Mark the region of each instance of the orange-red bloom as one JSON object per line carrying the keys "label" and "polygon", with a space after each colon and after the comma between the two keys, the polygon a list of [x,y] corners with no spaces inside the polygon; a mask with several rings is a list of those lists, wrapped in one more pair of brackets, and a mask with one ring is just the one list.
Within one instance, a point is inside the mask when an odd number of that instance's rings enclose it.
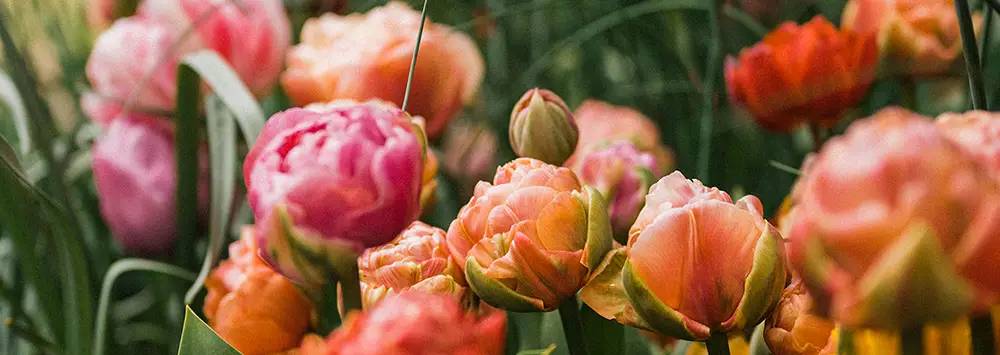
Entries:
{"label": "orange-red bloom", "polygon": [[225,341],[244,354],[266,354],[288,350],[297,347],[309,325],[312,306],[310,302],[289,280],[272,270],[258,255],[253,235],[253,228],[249,227],[243,229],[243,237],[230,245],[230,259],[222,262],[210,275],[206,282],[208,293],[205,300],[204,311],[210,325]]}
{"label": "orange-red bloom", "polygon": [[[288,54],[288,68],[282,78],[283,86],[292,100],[299,105],[341,99],[367,100],[377,98],[401,105],[421,15],[401,2],[391,2],[366,13],[342,16],[329,14],[307,21],[302,31],[302,42]],[[483,60],[476,46],[468,36],[443,25],[426,23],[407,111],[427,118],[427,132],[432,137],[436,137],[446,125],[476,93],[484,72]]]}
{"label": "orange-red bloom", "polygon": [[855,105],[862,99],[875,77],[877,57],[877,48],[874,34],[860,34],[850,31],[839,31],[828,21],[820,16],[803,25],[785,23],[754,46],[741,52],[738,59],[727,58],[725,75],[730,97],[734,102],[747,109],[761,126],[774,130],[789,130],[805,122],[811,122],[829,126],[835,123],[844,111]]}

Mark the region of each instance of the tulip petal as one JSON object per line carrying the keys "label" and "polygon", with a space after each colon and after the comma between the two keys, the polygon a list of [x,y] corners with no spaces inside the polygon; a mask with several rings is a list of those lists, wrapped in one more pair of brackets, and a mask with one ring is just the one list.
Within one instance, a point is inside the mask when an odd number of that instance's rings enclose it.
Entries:
{"label": "tulip petal", "polygon": [[784,242],[775,229],[769,226],[758,240],[755,247],[753,264],[745,283],[743,296],[732,317],[722,324],[723,329],[747,329],[763,320],[770,309],[769,305],[775,304],[780,297],[785,283],[786,269],[786,259],[783,246]]}
{"label": "tulip petal", "polygon": [[475,293],[484,301],[491,305],[515,312],[536,312],[544,309],[544,303],[539,299],[528,297],[515,292],[502,283],[487,276],[485,272],[476,260],[471,256],[466,260],[465,273],[466,279],[469,285]]}
{"label": "tulip petal", "polygon": [[316,287],[333,279],[351,280],[357,278],[357,265],[358,253],[353,245],[336,240],[325,239],[315,233],[295,227],[284,204],[277,204],[269,217],[272,230],[272,237],[266,239],[261,245],[263,251],[268,252],[262,257],[274,266],[289,266],[276,268],[283,272],[298,271],[293,275],[284,275],[297,283],[304,284],[308,287]]}
{"label": "tulip petal", "polygon": [[587,210],[587,237],[584,249],[582,262],[586,265],[589,270],[595,270],[605,256],[612,249],[613,245],[612,232],[605,200],[600,193],[592,187],[586,186],[585,191]]}
{"label": "tulip petal", "polygon": [[590,281],[582,288],[579,295],[582,301],[603,317],[610,320],[614,320],[622,324],[643,329],[653,330],[638,314],[630,302],[622,283],[622,272],[627,256],[626,248],[618,248],[608,253],[601,264],[597,266]]}
{"label": "tulip petal", "polygon": [[622,276],[622,284],[634,309],[651,328],[664,335],[687,340],[706,340],[711,334],[710,329],[705,325],[691,319],[662,303],[638,276],[633,269],[631,262],[626,262],[623,267]]}

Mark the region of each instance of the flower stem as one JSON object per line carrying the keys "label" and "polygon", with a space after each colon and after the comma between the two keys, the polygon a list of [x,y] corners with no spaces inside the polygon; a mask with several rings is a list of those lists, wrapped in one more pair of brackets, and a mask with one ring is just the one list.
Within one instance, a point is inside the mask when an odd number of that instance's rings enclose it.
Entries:
{"label": "flower stem", "polygon": [[985,96],[985,92],[978,48],[970,10],[967,0],[955,0],[955,5],[958,16],[967,70],[970,86],[970,93],[972,100],[973,109],[988,110]]}
{"label": "flower stem", "polygon": [[584,343],[582,325],[579,310],[579,305],[575,297],[571,298],[563,302],[558,309],[563,330],[570,355],[587,355],[588,353]]}
{"label": "flower stem", "polygon": [[405,89],[403,101],[401,107],[402,111],[406,111],[408,104],[411,88],[421,42],[427,16],[426,12],[428,0],[424,0],[421,12],[421,21],[417,35],[414,51],[412,56]]}
{"label": "flower stem", "polygon": [[972,355],[984,355],[995,354],[994,326],[990,313],[985,315],[977,316],[971,318],[969,323],[971,331],[972,341]]}
{"label": "flower stem", "polygon": [[902,329],[900,333],[901,334],[900,338],[902,353],[904,355],[921,355],[924,353],[923,332],[923,326],[917,326],[910,328]]}
{"label": "flower stem", "polygon": [[725,333],[717,332],[712,332],[712,334],[706,341],[706,347],[709,355],[730,355],[730,350],[728,341],[728,337]]}
{"label": "flower stem", "polygon": [[345,317],[352,311],[362,309],[360,286],[358,279],[355,279],[351,281],[340,280],[340,288],[342,299],[342,303],[340,306],[342,316]]}

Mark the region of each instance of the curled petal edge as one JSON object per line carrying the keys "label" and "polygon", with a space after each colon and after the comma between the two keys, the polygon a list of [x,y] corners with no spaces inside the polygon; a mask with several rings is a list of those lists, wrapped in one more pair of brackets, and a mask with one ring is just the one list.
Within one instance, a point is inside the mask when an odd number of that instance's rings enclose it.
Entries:
{"label": "curled petal edge", "polygon": [[613,244],[612,229],[606,201],[598,190],[587,185],[582,196],[578,196],[586,207],[587,211],[587,237],[584,247],[584,252],[581,261],[587,268],[591,272],[597,269],[604,259],[607,254],[612,250]]}
{"label": "curled petal edge", "polygon": [[753,263],[744,285],[744,294],[732,317],[721,324],[725,330],[743,329],[760,323],[779,300],[785,284],[786,270],[786,259],[783,245],[784,241],[773,227],[768,225],[763,234],[758,240],[755,247]]}
{"label": "curled petal edge", "polygon": [[465,272],[466,279],[473,292],[490,305],[510,311],[521,312],[532,312],[549,311],[556,308],[546,309],[543,301],[539,299],[528,297],[517,293],[502,283],[487,276],[482,268],[472,255],[467,258]]}
{"label": "curled petal edge", "polygon": [[631,304],[642,319],[655,331],[661,334],[681,339],[703,341],[709,338],[712,330],[707,326],[685,316],[661,302],[643,282],[634,271],[630,262],[626,261],[623,267],[622,276],[622,283]]}

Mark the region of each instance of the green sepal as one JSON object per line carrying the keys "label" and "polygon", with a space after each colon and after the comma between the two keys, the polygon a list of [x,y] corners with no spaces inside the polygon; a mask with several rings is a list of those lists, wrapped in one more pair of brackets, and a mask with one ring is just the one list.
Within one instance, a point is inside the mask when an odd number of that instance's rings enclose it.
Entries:
{"label": "green sepal", "polygon": [[481,298],[485,302],[493,306],[510,311],[519,312],[538,312],[551,311],[559,305],[552,305],[552,309],[547,309],[541,300],[522,295],[512,290],[502,283],[487,276],[481,266],[476,261],[473,256],[469,256],[466,263],[465,272],[466,279],[473,292]]}
{"label": "green sepal", "polygon": [[623,266],[622,277],[622,283],[630,301],[636,312],[653,330],[660,334],[681,339],[702,341],[708,338],[710,334],[709,329],[703,325],[696,331],[689,328],[683,315],[661,302],[643,282],[634,271],[631,263],[627,261]]}
{"label": "green sepal", "polygon": [[783,244],[784,242],[777,231],[769,224],[755,245],[753,264],[745,281],[743,296],[732,317],[721,325],[724,331],[742,330],[754,326],[762,321],[779,300],[785,284],[786,273],[786,259]]}
{"label": "green sepal", "polygon": [[594,271],[613,247],[613,243],[612,230],[606,202],[600,192],[596,189],[587,185],[582,196],[578,195],[583,201],[587,211],[587,233],[583,256],[581,261],[585,264],[590,272]]}
{"label": "green sepal", "polygon": [[266,253],[283,268],[292,267],[297,273],[296,277],[298,282],[309,288],[317,288],[326,283],[340,280],[348,281],[357,279],[357,263],[358,253],[353,247],[346,243],[337,240],[320,238],[295,227],[284,205],[278,205],[273,212],[276,216],[275,226],[275,237],[268,240]]}
{"label": "green sepal", "polygon": [[591,278],[579,293],[581,300],[602,317],[627,325],[648,330],[653,330],[636,312],[629,299],[622,282],[622,271],[627,259],[627,252],[625,248],[618,248],[608,253],[604,260],[593,273]]}

